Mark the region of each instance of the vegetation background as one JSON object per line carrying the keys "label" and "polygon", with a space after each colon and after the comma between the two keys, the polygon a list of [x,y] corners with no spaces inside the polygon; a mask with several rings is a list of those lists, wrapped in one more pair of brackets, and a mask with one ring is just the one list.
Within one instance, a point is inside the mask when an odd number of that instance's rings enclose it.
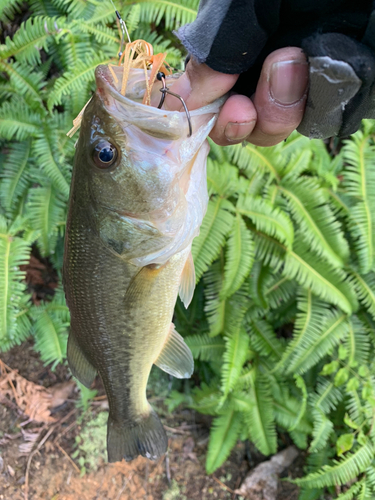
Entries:
{"label": "vegetation background", "polygon": [[[282,444],[281,436],[286,434],[308,456],[305,476],[294,481],[301,486],[300,500],[322,499],[328,493],[341,500],[375,498],[375,367],[373,354],[375,343],[375,123],[368,120],[354,136],[343,142],[310,141],[296,133],[280,145],[268,149],[248,145],[222,148],[213,145],[208,163],[209,207],[198,238],[194,241],[193,252],[198,282],[194,300],[187,311],[178,301],[174,321],[196,358],[196,384],[186,384],[183,392],[172,391],[169,400],[171,408],[184,404],[213,417],[206,467],[209,474],[224,462],[238,439],[251,440],[264,455],[273,455]],[[61,287],[39,304],[31,300],[23,268],[33,252],[48,259],[61,279],[63,241],[75,138],[69,139],[65,134],[94,89],[93,71],[98,64],[116,63],[120,34],[110,1],[91,0],[0,0],[1,43],[0,48],[0,352],[32,336],[43,361],[54,366],[65,361],[69,314]],[[142,38],[153,44],[155,52],[168,51],[168,62],[177,69],[183,69],[181,48],[171,31],[195,18],[198,0],[116,1],[133,39]],[[14,32],[12,18],[22,16],[25,22]]]}

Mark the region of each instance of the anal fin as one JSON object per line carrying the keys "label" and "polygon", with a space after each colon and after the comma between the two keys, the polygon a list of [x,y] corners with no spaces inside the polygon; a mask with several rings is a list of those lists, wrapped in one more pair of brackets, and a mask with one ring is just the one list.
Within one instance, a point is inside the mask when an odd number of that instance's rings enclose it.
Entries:
{"label": "anal fin", "polygon": [[162,350],[154,364],[167,373],[177,378],[190,378],[194,369],[194,363],[191,351],[184,341],[180,334],[176,331],[172,322],[169,334]]}
{"label": "anal fin", "polygon": [[187,309],[193,297],[195,286],[196,280],[194,263],[191,251],[190,252],[182,272],[179,293],[180,298],[184,304]]}
{"label": "anal fin", "polygon": [[92,365],[87,359],[72,333],[69,334],[67,349],[67,353],[68,363],[73,376],[77,378],[82,384],[88,388],[92,385],[96,375],[96,369]]}

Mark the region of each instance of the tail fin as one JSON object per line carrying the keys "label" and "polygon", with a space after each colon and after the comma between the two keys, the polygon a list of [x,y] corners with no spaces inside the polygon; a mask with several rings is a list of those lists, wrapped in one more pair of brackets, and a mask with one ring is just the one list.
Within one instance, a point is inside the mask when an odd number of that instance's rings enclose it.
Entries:
{"label": "tail fin", "polygon": [[133,422],[129,425],[121,425],[114,421],[110,414],[108,419],[107,438],[108,461],[112,462],[121,461],[123,457],[127,461],[135,459],[139,454],[154,461],[167,451],[168,441],[165,431],[158,417],[154,411],[151,409],[150,413],[139,421]]}

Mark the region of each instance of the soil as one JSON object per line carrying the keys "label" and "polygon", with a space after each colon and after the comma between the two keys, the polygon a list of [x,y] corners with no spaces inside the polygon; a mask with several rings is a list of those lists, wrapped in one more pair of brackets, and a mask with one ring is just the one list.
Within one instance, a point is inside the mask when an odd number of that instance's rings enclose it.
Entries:
{"label": "soil", "polygon": [[[240,499],[232,491],[239,487],[250,468],[265,459],[248,444],[238,443],[223,466],[210,476],[206,475],[204,466],[207,447],[210,421],[207,417],[185,409],[169,413],[160,397],[151,397],[153,405],[161,416],[169,438],[169,453],[154,463],[140,457],[129,464],[124,461],[112,464],[102,462],[96,471],[88,469],[84,476],[75,456],[76,438],[81,433],[85,420],[81,416],[82,410],[77,407],[79,395],[77,390],[71,394],[71,376],[67,366],[59,365],[54,372],[43,365],[33,347],[32,341],[28,341],[2,355],[1,360],[28,380],[65,396],[56,403],[63,403],[50,412],[55,421],[46,424],[30,422],[13,401],[3,400],[0,408],[0,500],[186,500],[229,500]],[[101,385],[97,381],[98,396],[91,402],[89,412],[90,418],[107,409],[108,405]],[[277,500],[298,500],[298,488],[286,481],[280,481]],[[295,477],[302,474],[303,458],[299,457],[284,475]]]}

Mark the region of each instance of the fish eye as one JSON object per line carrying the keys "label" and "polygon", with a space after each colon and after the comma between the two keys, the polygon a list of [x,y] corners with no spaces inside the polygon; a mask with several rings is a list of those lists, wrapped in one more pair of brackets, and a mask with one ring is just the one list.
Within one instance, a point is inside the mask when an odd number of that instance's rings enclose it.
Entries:
{"label": "fish eye", "polygon": [[116,161],[118,155],[117,148],[113,145],[107,141],[102,141],[97,144],[94,150],[93,155],[93,159],[95,163],[99,168],[104,169],[111,167]]}

